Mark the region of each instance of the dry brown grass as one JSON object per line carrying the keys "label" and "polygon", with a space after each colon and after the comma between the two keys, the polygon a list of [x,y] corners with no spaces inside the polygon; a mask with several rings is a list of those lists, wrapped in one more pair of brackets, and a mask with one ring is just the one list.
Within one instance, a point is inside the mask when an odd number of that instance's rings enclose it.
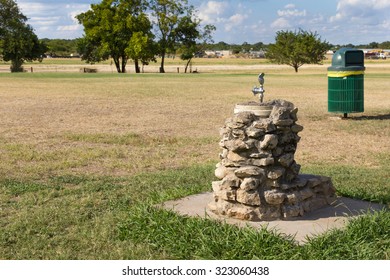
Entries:
{"label": "dry brown grass", "polygon": [[8,178],[32,178],[39,179],[64,174],[77,174],[127,176],[143,171],[180,167],[193,164],[218,161],[219,128],[223,125],[225,118],[230,117],[235,103],[254,99],[251,95],[250,89],[256,82],[256,76],[259,71],[266,71],[266,99],[285,99],[293,102],[299,109],[299,123],[305,127],[296,157],[299,164],[323,162],[371,166],[376,167],[377,155],[390,153],[390,101],[388,89],[390,85],[390,64],[368,65],[365,80],[365,113],[350,115],[356,119],[340,120],[327,112],[327,87],[326,66],[303,67],[297,75],[292,69],[282,66],[265,65],[225,67],[223,72],[217,67],[204,68],[206,73],[196,75],[172,74],[161,75],[155,74],[134,75],[96,74],[27,73],[18,75],[3,74],[0,78],[0,149],[1,155],[0,176]]}

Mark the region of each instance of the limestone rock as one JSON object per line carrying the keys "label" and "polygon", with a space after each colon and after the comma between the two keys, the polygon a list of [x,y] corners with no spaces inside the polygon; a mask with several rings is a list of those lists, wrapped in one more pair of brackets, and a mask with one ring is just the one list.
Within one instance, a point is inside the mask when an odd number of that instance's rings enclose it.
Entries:
{"label": "limestone rock", "polygon": [[264,192],[264,197],[267,203],[274,205],[277,205],[282,204],[286,197],[286,194],[282,192],[278,192],[273,190],[269,191]]}
{"label": "limestone rock", "polygon": [[286,107],[281,104],[279,104],[283,106],[274,106],[273,109],[270,114],[270,118],[273,120],[274,124],[276,121],[290,119],[290,114],[293,106],[295,106],[292,103],[288,102],[290,104],[285,103]]}
{"label": "limestone rock", "polygon": [[263,130],[264,132],[269,133],[273,132],[276,130],[276,126],[274,125],[270,119],[259,119],[261,120],[254,121],[252,125],[252,127],[256,128],[257,129]]}
{"label": "limestone rock", "polygon": [[242,178],[254,176],[257,176],[264,175],[264,170],[259,167],[253,166],[247,166],[239,168],[234,172],[237,177]]}
{"label": "limestone rock", "polygon": [[272,153],[263,151],[262,152],[256,153],[251,153],[250,156],[251,158],[255,158],[259,159],[264,158],[268,158],[272,156]]}
{"label": "limestone rock", "polygon": [[296,106],[292,111],[291,109],[290,116],[295,122],[298,120],[297,115],[298,109]]}
{"label": "limestone rock", "polygon": [[291,171],[295,174],[299,174],[299,173],[301,166],[302,165],[297,164],[294,160],[293,163],[289,166],[291,167],[289,167]]}
{"label": "limestone rock", "polygon": [[266,158],[258,159],[255,159],[251,160],[252,165],[257,166],[261,166],[259,167],[273,165],[275,161],[274,158],[270,157]]}
{"label": "limestone rock", "polygon": [[253,127],[248,127],[250,128],[246,129],[246,135],[247,133],[248,137],[255,138],[259,138],[265,134],[265,131],[264,130]]}
{"label": "limestone rock", "polygon": [[292,205],[296,204],[300,201],[301,201],[300,195],[299,192],[294,192],[292,193],[286,195],[288,196],[286,196],[288,204]]}
{"label": "limestone rock", "polygon": [[251,177],[246,177],[248,178],[244,178],[240,186],[240,190],[241,189],[245,191],[248,191],[257,190],[259,187],[261,183],[261,181],[262,180]]}
{"label": "limestone rock", "polygon": [[254,119],[254,114],[250,112],[238,112],[240,113],[235,114],[232,120],[235,123],[241,123],[246,125],[247,124],[251,123]]}
{"label": "limestone rock", "polygon": [[294,154],[292,153],[287,153],[279,157],[278,161],[282,166],[287,167],[288,167],[293,163],[294,159]]}
{"label": "limestone rock", "polygon": [[230,188],[238,188],[240,185],[241,184],[241,180],[233,174],[229,174],[228,176],[224,177],[221,181],[221,188],[227,189]]}
{"label": "limestone rock", "polygon": [[303,126],[296,124],[292,126],[291,129],[292,132],[297,133],[301,132],[303,130]]}
{"label": "limestone rock", "polygon": [[285,169],[280,167],[281,168],[274,168],[269,171],[267,175],[268,178],[274,180],[275,180],[281,177],[284,173]]}
{"label": "limestone rock", "polygon": [[277,135],[271,134],[266,134],[264,137],[263,141],[260,142],[260,148],[263,150],[269,150],[273,149],[277,146],[278,142],[278,138]]}
{"label": "limestone rock", "polygon": [[258,192],[256,190],[250,191],[246,191],[242,189],[238,189],[236,193],[237,197],[237,201],[239,202],[247,205],[258,206],[261,204],[260,200],[260,196]]}
{"label": "limestone rock", "polygon": [[227,215],[227,216],[238,219],[245,220],[255,220],[256,218],[256,214],[253,212],[255,212],[253,208],[238,206],[237,206],[229,209],[228,208]]}
{"label": "limestone rock", "polygon": [[226,127],[230,129],[240,129],[246,126],[245,125],[245,124],[241,122],[238,123],[233,121],[233,119],[227,119],[225,123]]}
{"label": "limestone rock", "polygon": [[303,207],[299,205],[296,205],[292,206],[284,206],[282,209],[283,213],[283,217],[288,219],[289,218],[300,216],[303,216],[304,212]]}
{"label": "limestone rock", "polygon": [[228,160],[235,162],[244,162],[248,159],[247,158],[235,152],[231,151],[229,151],[227,157]]}
{"label": "limestone rock", "polygon": [[302,199],[303,200],[304,200],[313,196],[314,194],[314,192],[309,188],[305,188],[303,189],[299,192]]}
{"label": "limestone rock", "polygon": [[259,219],[262,220],[273,220],[281,218],[281,207],[278,205],[268,205],[266,206],[260,206],[259,209]]}
{"label": "limestone rock", "polygon": [[224,147],[234,152],[244,151],[249,149],[249,145],[247,143],[240,139],[234,139],[232,140],[224,141],[223,146]]}
{"label": "limestone rock", "polygon": [[230,200],[234,201],[236,198],[236,190],[232,189],[233,188],[227,187],[227,188],[222,186],[222,181],[214,181],[212,182],[212,186],[214,197],[216,200],[220,199],[229,201]]}
{"label": "limestone rock", "polygon": [[220,166],[216,168],[214,173],[217,178],[222,179],[227,175],[227,168],[225,166],[221,165]]}
{"label": "limestone rock", "polygon": [[276,119],[278,120],[274,120],[274,124],[278,126],[289,126],[293,124],[294,122],[294,120],[290,119]]}
{"label": "limestone rock", "polygon": [[265,102],[273,108],[268,118],[257,116],[249,112],[241,112],[226,120],[224,127],[220,131],[221,138],[220,145],[222,150],[220,154],[220,163],[216,165],[215,176],[221,180],[212,182],[212,187],[214,194],[214,202],[210,203],[210,209],[218,214],[245,220],[269,220],[296,217],[332,202],[335,196],[335,190],[330,177],[310,175],[299,175],[300,165],[295,162],[294,155],[300,138],[298,134],[304,128],[296,123],[298,110],[292,103],[281,100]]}
{"label": "limestone rock", "polygon": [[226,149],[222,149],[222,152],[220,154],[220,159],[226,159],[228,154],[228,150]]}
{"label": "limestone rock", "polygon": [[246,136],[245,131],[241,129],[233,129],[231,133],[231,134],[234,138],[244,140]]}

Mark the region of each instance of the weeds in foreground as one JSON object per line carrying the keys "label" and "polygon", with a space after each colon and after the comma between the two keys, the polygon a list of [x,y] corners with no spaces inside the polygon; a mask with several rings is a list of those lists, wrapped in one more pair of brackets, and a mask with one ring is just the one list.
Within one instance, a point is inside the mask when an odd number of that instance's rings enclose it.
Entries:
{"label": "weeds in foreground", "polygon": [[206,219],[184,217],[167,210],[158,209],[152,206],[139,206],[132,209],[127,220],[121,223],[119,227],[119,236],[121,240],[129,239],[137,243],[147,244],[157,252],[163,253],[173,259],[285,259],[343,259],[347,260],[356,259],[390,259],[390,212],[383,211],[370,214],[351,220],[346,229],[342,230],[333,230],[321,236],[311,238],[305,245],[300,246],[294,241],[292,236],[284,236],[263,228],[257,231],[248,227],[242,228]]}
{"label": "weeds in foreground", "polygon": [[[141,174],[129,177],[101,177],[66,175],[49,178],[46,182],[17,181],[10,179],[0,181],[0,259],[7,259],[389,259],[390,241],[389,229],[390,221],[390,213],[386,211],[352,220],[346,229],[333,231],[310,239],[304,246],[300,246],[290,237],[286,237],[263,228],[259,231],[249,228],[240,228],[209,220],[182,217],[166,210],[158,209],[153,206],[164,201],[210,190],[210,183],[213,179],[214,164],[212,164]],[[325,169],[310,167],[312,171],[322,171],[323,175],[331,176],[335,182],[336,188],[344,194],[354,197],[354,187],[361,178],[361,173],[378,178],[370,186],[374,194],[371,199],[380,199],[389,204],[389,191],[387,178],[377,169],[361,169],[354,171],[344,168],[350,171],[347,179],[343,180],[344,174],[340,172],[340,166],[329,166]]]}

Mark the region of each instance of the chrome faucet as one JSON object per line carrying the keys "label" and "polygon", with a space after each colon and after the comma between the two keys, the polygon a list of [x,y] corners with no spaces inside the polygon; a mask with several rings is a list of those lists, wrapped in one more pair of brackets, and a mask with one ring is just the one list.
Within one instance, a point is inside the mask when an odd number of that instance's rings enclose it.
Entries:
{"label": "chrome faucet", "polygon": [[260,87],[254,86],[252,90],[252,92],[256,97],[256,94],[259,94],[259,97],[260,103],[263,103],[264,93],[265,91],[263,87],[264,83],[264,73],[260,73],[258,76],[258,80],[260,84]]}

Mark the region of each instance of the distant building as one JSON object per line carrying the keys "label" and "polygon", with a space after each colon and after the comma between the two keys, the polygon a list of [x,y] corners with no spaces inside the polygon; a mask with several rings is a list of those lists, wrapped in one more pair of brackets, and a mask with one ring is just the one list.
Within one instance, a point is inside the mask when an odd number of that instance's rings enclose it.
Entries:
{"label": "distant building", "polygon": [[249,50],[249,56],[252,58],[265,58],[265,51],[261,50],[259,51],[255,51],[251,50],[250,52]]}
{"label": "distant building", "polygon": [[228,58],[232,55],[232,51],[228,50],[224,50],[218,51],[207,50],[206,52],[205,50],[205,53],[207,57]]}

